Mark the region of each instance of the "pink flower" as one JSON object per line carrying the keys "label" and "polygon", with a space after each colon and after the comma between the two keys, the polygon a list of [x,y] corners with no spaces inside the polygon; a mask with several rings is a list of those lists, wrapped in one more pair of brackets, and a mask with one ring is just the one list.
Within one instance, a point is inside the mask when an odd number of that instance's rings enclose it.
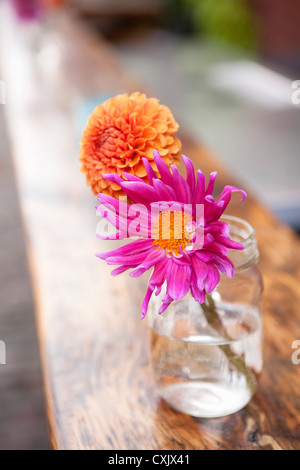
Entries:
{"label": "pink flower", "polygon": [[30,20],[35,19],[40,16],[42,9],[41,1],[39,0],[13,0],[12,4],[18,17],[22,20]]}
{"label": "pink flower", "polygon": [[[173,300],[180,300],[190,291],[197,302],[204,303],[206,293],[213,291],[218,284],[221,272],[232,279],[234,272],[234,265],[227,256],[229,249],[244,249],[242,245],[230,239],[228,224],[219,220],[229,203],[233,192],[241,191],[243,201],[247,196],[244,191],[232,186],[225,186],[217,202],[212,195],[217,174],[216,172],[211,173],[208,184],[202,172],[198,170],[196,179],[193,163],[188,157],[182,156],[186,169],[187,175],[186,179],[180,175],[176,166],[171,166],[172,173],[161,158],[158,152],[154,151],[154,160],[161,178],[159,179],[147,159],[143,159],[149,183],[135,176],[125,173],[126,181],[116,174],[106,176],[106,178],[118,184],[135,205],[129,205],[110,196],[102,194],[97,195],[101,205],[96,208],[118,231],[117,235],[105,236],[97,235],[104,239],[125,239],[132,235],[131,229],[133,224],[140,238],[111,252],[96,254],[110,265],[120,265],[111,272],[115,276],[129,269],[131,277],[138,277],[148,270],[153,269],[142,308],[142,318],[145,317],[150,299],[154,291],[158,295],[166,281],[166,293],[163,297],[161,306],[158,313],[162,313]],[[198,218],[198,207],[203,209]]]}

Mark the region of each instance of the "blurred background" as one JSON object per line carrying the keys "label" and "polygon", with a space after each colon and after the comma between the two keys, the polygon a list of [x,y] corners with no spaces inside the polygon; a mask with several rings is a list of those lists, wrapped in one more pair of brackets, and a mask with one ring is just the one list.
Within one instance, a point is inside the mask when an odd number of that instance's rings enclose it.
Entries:
{"label": "blurred background", "polygon": [[[55,34],[57,27],[73,17],[99,37],[99,55],[105,68],[111,66],[111,55],[118,64],[116,69],[112,66],[112,78],[106,85],[107,76],[95,78],[95,86],[86,91],[82,82],[77,90],[74,119],[78,133],[74,133],[74,143],[78,141],[88,115],[100,101],[120,91],[113,75],[122,71],[171,108],[178,122],[195,140],[209,148],[240,182],[291,227],[300,233],[300,91],[300,17],[300,0],[0,0],[0,227],[0,338],[9,346],[6,365],[0,365],[0,449],[47,449],[49,445],[41,370],[34,312],[34,304],[26,254],[26,237],[22,223],[18,171],[14,171],[15,134],[11,132],[14,108],[9,102],[10,90],[28,105],[39,108],[45,98],[38,86],[25,96],[15,80],[7,81],[15,51],[23,50],[17,57],[17,73],[25,80],[39,64],[51,78],[48,92],[54,106],[61,73],[60,44]],[[79,58],[83,51],[71,46],[63,64],[72,73],[72,56]],[[59,90],[66,102],[71,99],[68,90]],[[39,169],[29,169],[34,178],[39,178]],[[110,51],[109,55],[102,54],[101,45]],[[96,85],[102,81],[99,91]],[[50,120],[50,126],[58,125]]]}

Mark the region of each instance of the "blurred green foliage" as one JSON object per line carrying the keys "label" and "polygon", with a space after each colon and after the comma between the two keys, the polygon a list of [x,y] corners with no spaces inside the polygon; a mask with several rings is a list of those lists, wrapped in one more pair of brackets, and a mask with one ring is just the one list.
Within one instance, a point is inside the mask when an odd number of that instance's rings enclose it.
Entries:
{"label": "blurred green foliage", "polygon": [[166,13],[162,19],[162,24],[168,28],[180,34],[184,34],[189,35],[194,32],[195,27],[192,20],[191,9],[191,5],[188,4],[188,0],[166,0],[165,9]]}
{"label": "blurred green foliage", "polygon": [[231,43],[246,49],[253,50],[257,49],[257,40],[255,32],[255,18],[252,12],[250,0],[171,0],[169,3],[169,11],[172,19],[177,15],[177,23],[174,29],[181,30],[182,23],[191,25],[194,31],[202,34],[207,37]]}

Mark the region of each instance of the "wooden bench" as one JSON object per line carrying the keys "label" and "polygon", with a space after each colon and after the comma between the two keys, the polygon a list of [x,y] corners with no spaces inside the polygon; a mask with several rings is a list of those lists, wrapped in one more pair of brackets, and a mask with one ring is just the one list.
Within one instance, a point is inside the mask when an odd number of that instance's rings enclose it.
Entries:
{"label": "wooden bench", "polygon": [[[300,449],[300,366],[292,363],[292,343],[300,337],[300,245],[298,237],[266,210],[252,196],[241,206],[236,196],[231,212],[248,220],[256,229],[261,255],[260,265],[265,283],[264,324],[265,331],[264,368],[257,394],[245,409],[229,417],[207,420],[196,419],[173,411],[158,395],[151,372],[147,320],[139,321],[140,307],[145,289],[145,280],[136,281],[125,274],[112,280],[109,267],[95,258],[94,253],[111,249],[112,243],[99,241],[95,236],[97,220],[94,208],[95,201],[79,171],[78,144],[83,127],[82,104],[86,98],[114,91],[132,91],[141,87],[121,67],[114,51],[78,21],[64,15],[57,19],[54,30],[46,33],[39,43],[41,48],[37,56],[29,52],[30,40],[20,40],[21,31],[15,30],[11,16],[4,10],[0,13],[6,16],[1,34],[5,36],[6,46],[2,53],[2,62],[7,89],[6,111],[19,188],[22,212],[27,234],[27,248],[33,283],[52,448],[60,449]],[[214,169],[219,171],[218,185],[233,183],[232,177],[205,147],[199,147],[182,131],[183,151],[207,174]]]}

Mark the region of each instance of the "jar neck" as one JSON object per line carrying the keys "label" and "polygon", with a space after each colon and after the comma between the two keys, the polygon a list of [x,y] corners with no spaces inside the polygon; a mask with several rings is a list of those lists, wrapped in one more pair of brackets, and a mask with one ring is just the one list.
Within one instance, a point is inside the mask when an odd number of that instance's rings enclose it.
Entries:
{"label": "jar neck", "polygon": [[235,266],[235,270],[245,269],[256,264],[259,259],[259,254],[255,232],[253,228],[249,223],[242,219],[237,217],[231,216],[224,216],[220,219],[227,223],[229,227],[230,238],[235,241],[239,242],[244,246],[244,250],[230,250],[228,256],[231,260]]}

